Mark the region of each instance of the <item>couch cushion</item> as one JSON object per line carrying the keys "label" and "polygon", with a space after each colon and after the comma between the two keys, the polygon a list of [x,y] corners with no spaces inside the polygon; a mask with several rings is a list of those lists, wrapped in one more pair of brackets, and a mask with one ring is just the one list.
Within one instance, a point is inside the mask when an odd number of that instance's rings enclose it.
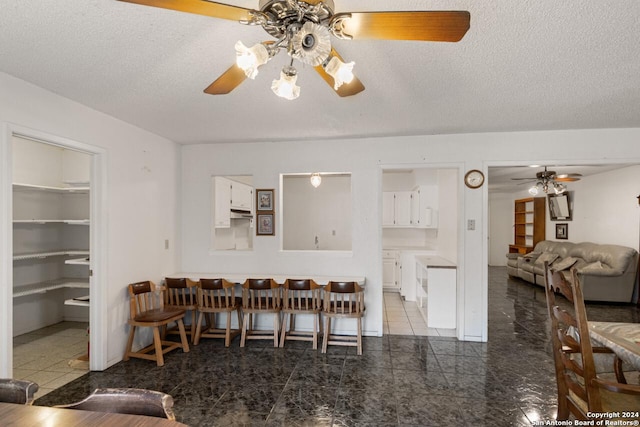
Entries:
{"label": "couch cushion", "polygon": [[[570,250],[570,256],[574,257],[581,258],[589,265],[598,261],[602,264],[604,270],[608,270],[606,275],[621,275],[629,265],[630,261],[635,257],[636,250],[631,248],[617,245],[598,244],[587,242],[577,244]],[[599,272],[595,267],[592,272]]]}
{"label": "couch cushion", "polygon": [[578,258],[570,257],[568,257],[561,260],[556,261],[552,266],[552,270],[556,271],[560,271],[567,270],[575,264],[578,260]]}
{"label": "couch cushion", "polygon": [[552,264],[559,256],[560,255],[554,253],[548,252],[543,252],[535,261],[536,267],[545,265],[544,264],[544,262],[549,262],[547,263]]}

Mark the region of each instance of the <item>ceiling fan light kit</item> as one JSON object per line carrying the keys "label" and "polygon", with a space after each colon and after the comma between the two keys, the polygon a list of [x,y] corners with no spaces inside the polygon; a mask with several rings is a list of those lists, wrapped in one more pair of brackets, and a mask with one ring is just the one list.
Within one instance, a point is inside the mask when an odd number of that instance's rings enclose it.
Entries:
{"label": "ceiling fan light kit", "polygon": [[469,28],[470,14],[466,11],[357,12],[334,14],[334,0],[259,0],[259,10],[248,9],[207,0],[118,0],[126,2],[238,21],[246,25],[259,25],[276,40],[259,43],[248,49],[240,40],[236,44],[236,63],[205,89],[205,93],[217,95],[229,93],[244,81],[246,77],[253,79],[257,76],[259,67],[265,64],[281,50],[285,50],[291,59],[291,64],[284,67],[279,80],[274,80],[272,86],[274,93],[287,99],[297,99],[301,89],[295,85],[297,72],[293,66],[294,59],[314,67],[316,71],[334,90],[341,97],[354,95],[364,90],[364,86],[353,74],[354,61],[346,63],[331,44],[331,36],[341,39],[372,39],[456,42],[462,39]]}
{"label": "ceiling fan light kit", "polygon": [[567,191],[567,186],[562,182],[571,182],[578,181],[582,175],[577,173],[565,174],[558,174],[554,171],[549,171],[545,165],[544,171],[536,173],[536,178],[512,178],[515,179],[524,179],[528,180],[530,179],[537,180],[535,184],[529,188],[528,192],[535,197],[541,190],[546,194],[552,191],[556,194],[561,194]]}

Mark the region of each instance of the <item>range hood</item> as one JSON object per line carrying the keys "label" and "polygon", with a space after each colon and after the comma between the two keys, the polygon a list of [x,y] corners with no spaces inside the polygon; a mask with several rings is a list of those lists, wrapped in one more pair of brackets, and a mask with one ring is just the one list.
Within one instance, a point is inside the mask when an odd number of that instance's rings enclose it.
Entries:
{"label": "range hood", "polygon": [[253,219],[253,215],[250,210],[231,209],[231,213],[230,215],[231,219]]}

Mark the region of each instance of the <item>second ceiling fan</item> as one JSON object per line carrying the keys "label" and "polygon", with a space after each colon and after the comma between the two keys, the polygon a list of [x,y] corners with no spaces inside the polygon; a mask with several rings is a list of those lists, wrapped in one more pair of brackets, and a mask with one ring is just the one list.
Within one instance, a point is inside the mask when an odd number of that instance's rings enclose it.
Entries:
{"label": "second ceiling fan", "polygon": [[342,39],[373,39],[454,42],[461,40],[469,28],[470,16],[469,11],[394,11],[334,13],[334,0],[259,0],[259,10],[250,9],[206,0],[118,0],[125,2],[174,10],[236,21],[248,25],[259,25],[275,39],[247,47],[240,41],[236,43],[237,61],[204,91],[210,95],[227,94],[237,87],[248,77],[254,79],[259,67],[267,62],[281,50],[285,50],[292,60],[282,70],[280,80],[274,80],[272,88],[277,95],[289,99],[296,99],[300,90],[296,85],[297,72],[293,65],[295,60],[313,66],[319,75],[342,97],[354,95],[364,90],[364,86],[352,73],[354,62],[346,63],[332,45],[331,36]]}

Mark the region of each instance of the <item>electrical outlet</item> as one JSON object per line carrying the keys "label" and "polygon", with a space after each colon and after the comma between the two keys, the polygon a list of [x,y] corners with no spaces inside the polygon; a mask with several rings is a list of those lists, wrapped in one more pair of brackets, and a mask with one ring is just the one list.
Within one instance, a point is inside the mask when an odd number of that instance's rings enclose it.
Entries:
{"label": "electrical outlet", "polygon": [[473,219],[469,219],[467,222],[467,230],[475,230],[475,220]]}

